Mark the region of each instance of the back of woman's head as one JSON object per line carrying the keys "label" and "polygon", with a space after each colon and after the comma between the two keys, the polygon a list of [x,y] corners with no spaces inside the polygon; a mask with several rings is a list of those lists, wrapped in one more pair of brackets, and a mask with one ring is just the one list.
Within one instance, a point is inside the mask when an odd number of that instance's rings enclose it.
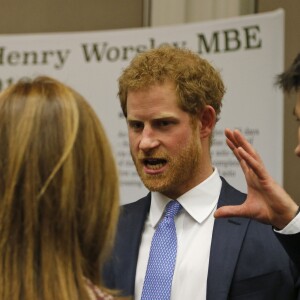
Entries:
{"label": "back of woman's head", "polygon": [[46,77],[39,77],[33,80],[22,80],[0,94],[0,251],[1,255],[0,266],[0,299],[44,300],[49,299],[86,299],[84,276],[96,283],[100,282],[100,269],[110,249],[114,235],[118,210],[118,185],[117,174],[111,150],[103,129],[96,115],[84,98],[72,89],[53,79]]}

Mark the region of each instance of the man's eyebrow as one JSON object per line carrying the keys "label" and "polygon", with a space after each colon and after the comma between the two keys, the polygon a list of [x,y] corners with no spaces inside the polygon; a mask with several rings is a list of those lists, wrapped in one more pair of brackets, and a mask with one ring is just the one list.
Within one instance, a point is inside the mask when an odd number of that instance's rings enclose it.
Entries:
{"label": "man's eyebrow", "polygon": [[133,119],[127,119],[127,122],[128,126],[138,126],[136,125],[142,126],[140,125],[144,124],[144,122],[139,120]]}
{"label": "man's eyebrow", "polygon": [[154,120],[169,119],[176,119],[176,117],[169,115],[161,115],[163,116],[158,116],[155,118],[154,119]]}
{"label": "man's eyebrow", "polygon": [[[172,115],[159,115],[157,116],[152,118],[151,120],[155,121],[158,120],[166,120],[171,119],[169,120],[176,119],[178,118]],[[139,121],[139,119],[134,117],[127,116],[127,120]]]}

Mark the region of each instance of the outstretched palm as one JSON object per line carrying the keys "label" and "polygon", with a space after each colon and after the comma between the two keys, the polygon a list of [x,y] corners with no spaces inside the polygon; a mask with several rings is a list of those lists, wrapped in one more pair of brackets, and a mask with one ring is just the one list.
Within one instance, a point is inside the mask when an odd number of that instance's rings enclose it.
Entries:
{"label": "outstretched palm", "polygon": [[248,193],[246,200],[242,205],[234,206],[225,206],[218,209],[215,213],[215,217],[229,217],[236,216],[252,218],[264,223],[270,224],[275,227],[281,229],[287,225],[293,218],[298,208],[297,204],[290,197],[281,186],[277,184],[267,171],[259,155],[252,146],[238,130],[232,131],[226,128],[225,133],[227,138],[226,143],[233,152],[240,164],[246,178]]}

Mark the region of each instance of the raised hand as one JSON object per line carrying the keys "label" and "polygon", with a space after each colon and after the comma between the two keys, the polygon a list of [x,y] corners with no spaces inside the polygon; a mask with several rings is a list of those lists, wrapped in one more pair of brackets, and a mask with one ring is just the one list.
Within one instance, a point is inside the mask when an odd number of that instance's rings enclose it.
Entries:
{"label": "raised hand", "polygon": [[278,229],[284,228],[295,216],[298,209],[298,206],[282,187],[274,181],[267,171],[259,155],[252,146],[238,130],[225,129],[225,134],[227,138],[226,143],[233,152],[240,164],[246,179],[248,192],[246,200],[242,205],[234,206],[224,206],[217,209],[214,215],[216,218],[223,217],[231,217],[235,216],[252,218],[264,223],[270,224]]}

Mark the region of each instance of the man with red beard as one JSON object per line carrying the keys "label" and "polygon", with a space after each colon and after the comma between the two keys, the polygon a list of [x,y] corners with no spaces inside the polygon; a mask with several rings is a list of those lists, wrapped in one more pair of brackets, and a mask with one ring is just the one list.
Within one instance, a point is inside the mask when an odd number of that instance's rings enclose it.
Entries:
{"label": "man with red beard", "polygon": [[[108,287],[120,290],[124,296],[132,295],[136,299],[148,300],[179,299],[223,300],[228,299],[279,300],[298,299],[300,259],[300,252],[293,252],[295,242],[300,242],[299,235],[286,235],[284,242],[285,250],[277,237],[284,235],[274,231],[273,227],[281,230],[294,220],[299,207],[290,199],[282,201],[281,210],[272,209],[272,204],[266,203],[256,218],[271,225],[266,225],[253,219],[237,217],[227,217],[214,219],[214,215],[222,217],[222,211],[217,208],[229,205],[242,205],[247,196],[230,186],[212,165],[210,154],[210,149],[213,130],[219,115],[225,88],[219,73],[208,62],[189,50],[170,47],[163,47],[138,54],[123,72],[119,80],[119,96],[122,109],[127,121],[131,154],[138,173],[144,184],[151,191],[147,196],[135,202],[123,206],[113,256],[105,271],[105,283]],[[168,220],[169,231],[175,231],[175,236],[165,238],[164,220]],[[170,216],[169,207],[174,204],[179,212]],[[171,241],[167,248],[163,241]],[[230,138],[230,132],[226,135]]]}

